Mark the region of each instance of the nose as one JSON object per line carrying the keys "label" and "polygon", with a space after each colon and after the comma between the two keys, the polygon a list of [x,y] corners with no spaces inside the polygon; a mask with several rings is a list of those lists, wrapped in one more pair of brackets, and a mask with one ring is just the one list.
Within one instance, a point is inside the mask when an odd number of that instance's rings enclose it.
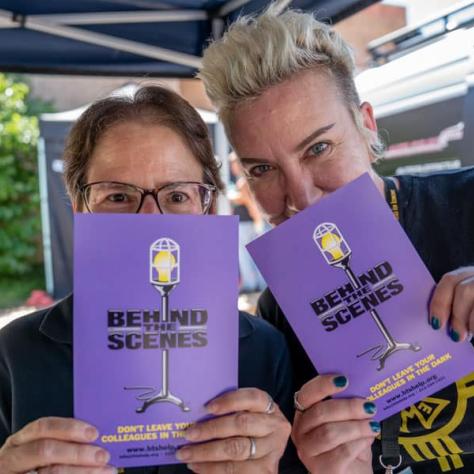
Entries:
{"label": "nose", "polygon": [[309,171],[299,166],[296,166],[292,169],[286,170],[284,174],[284,182],[282,185],[286,191],[286,205],[287,211],[293,212],[299,212],[315,202],[320,198],[322,193],[320,189],[315,186],[313,179],[313,177]]}
{"label": "nose", "polygon": [[150,194],[145,196],[141,207],[139,211],[139,213],[144,214],[153,214],[157,213],[157,214],[161,213],[160,209],[156,200],[155,196],[154,196]]}

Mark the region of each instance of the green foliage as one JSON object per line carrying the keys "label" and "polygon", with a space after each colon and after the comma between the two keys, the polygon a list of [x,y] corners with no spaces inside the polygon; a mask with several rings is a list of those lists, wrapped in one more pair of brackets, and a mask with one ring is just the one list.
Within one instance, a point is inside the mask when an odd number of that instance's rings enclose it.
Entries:
{"label": "green foliage", "polygon": [[38,103],[33,103],[28,99],[29,89],[27,84],[12,76],[0,74],[0,275],[6,277],[16,277],[27,274],[37,268],[41,258],[40,246],[41,238],[40,215],[36,147],[39,134],[38,119],[31,111],[39,112],[41,108]]}
{"label": "green foliage", "polygon": [[32,271],[26,275],[11,277],[2,277],[0,274],[0,322],[1,324],[2,309],[16,307],[24,305],[32,290],[44,287],[44,278],[42,265],[37,265],[39,266],[32,267]]}

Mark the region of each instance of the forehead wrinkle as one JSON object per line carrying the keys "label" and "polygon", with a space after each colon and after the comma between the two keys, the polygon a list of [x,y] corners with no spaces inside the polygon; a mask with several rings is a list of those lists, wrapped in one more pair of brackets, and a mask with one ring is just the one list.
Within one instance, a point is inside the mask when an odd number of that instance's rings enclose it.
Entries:
{"label": "forehead wrinkle", "polygon": [[[242,157],[270,159],[283,153],[287,156],[294,156],[297,145],[319,128],[335,122],[334,131],[338,129],[337,125],[341,120],[341,104],[346,111],[348,110],[341,98],[337,87],[327,75],[308,70],[288,80],[269,88],[258,97],[240,104],[235,108],[233,118],[229,123],[231,129],[236,132],[234,136],[235,147]],[[235,141],[237,137],[241,140],[240,144]],[[254,144],[247,147],[246,142]]]}
{"label": "forehead wrinkle", "polygon": [[102,180],[106,180],[126,182],[131,184],[140,185],[138,181],[146,183],[149,188],[152,183],[155,187],[175,181],[200,181],[202,177],[202,169],[201,165],[179,133],[168,127],[161,125],[136,123],[132,122],[112,127],[100,139],[93,154],[87,175],[91,178],[91,172]]}

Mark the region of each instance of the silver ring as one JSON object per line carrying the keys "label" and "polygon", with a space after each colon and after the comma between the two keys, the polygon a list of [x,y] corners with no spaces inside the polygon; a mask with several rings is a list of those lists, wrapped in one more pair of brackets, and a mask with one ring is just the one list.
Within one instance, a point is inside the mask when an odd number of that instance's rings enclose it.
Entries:
{"label": "silver ring", "polygon": [[271,396],[268,396],[269,398],[267,406],[264,411],[265,414],[271,414],[274,412],[275,408],[274,400],[273,400]]}
{"label": "silver ring", "polygon": [[305,406],[304,408],[298,400],[298,396],[299,392],[298,391],[294,393],[294,407],[297,411],[302,412],[306,411],[305,410]]}
{"label": "silver ring", "polygon": [[256,440],[252,437],[248,437],[250,444],[250,448],[249,455],[247,459],[252,459],[255,457],[256,453]]}

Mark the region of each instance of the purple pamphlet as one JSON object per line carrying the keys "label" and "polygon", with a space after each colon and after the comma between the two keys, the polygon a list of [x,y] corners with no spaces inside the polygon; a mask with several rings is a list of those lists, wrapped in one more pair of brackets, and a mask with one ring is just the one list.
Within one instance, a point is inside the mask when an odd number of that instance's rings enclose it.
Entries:
{"label": "purple pamphlet", "polygon": [[95,425],[100,433],[96,444],[108,450],[112,456],[110,463],[117,467],[150,466],[176,463],[175,450],[185,443],[184,431],[190,423],[208,417],[204,405],[216,396],[237,386],[238,354],[238,313],[237,218],[230,216],[209,216],[77,214],[75,218],[74,245],[74,416]]}
{"label": "purple pamphlet", "polygon": [[382,420],[472,372],[474,353],[471,344],[454,343],[444,331],[434,331],[428,323],[428,303],[435,283],[416,251],[369,176],[365,174],[317,203],[301,212],[250,244],[248,248],[287,318],[319,373],[334,373],[348,376],[350,386],[338,396],[367,398],[377,405],[376,420]]}

